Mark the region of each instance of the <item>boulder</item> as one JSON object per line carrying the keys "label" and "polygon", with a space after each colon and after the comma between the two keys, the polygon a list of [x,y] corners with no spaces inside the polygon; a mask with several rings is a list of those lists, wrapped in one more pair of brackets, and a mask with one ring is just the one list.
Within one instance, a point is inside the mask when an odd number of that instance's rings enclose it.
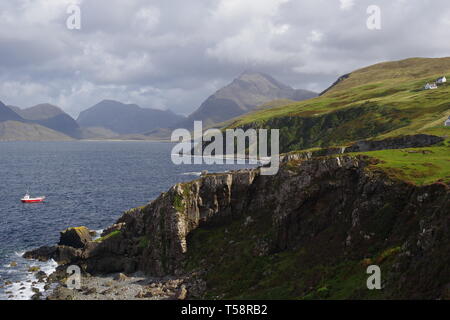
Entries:
{"label": "boulder", "polygon": [[30,251],[26,252],[23,256],[23,258],[28,259],[32,259],[41,261],[45,262],[49,260],[54,258],[56,252],[56,248],[55,246],[49,247],[51,246],[44,246],[37,249]]}
{"label": "boulder", "polygon": [[81,259],[82,257],[82,250],[74,248],[75,247],[65,246],[57,246],[57,251],[54,258],[58,263],[63,265],[66,264],[70,264],[75,263]]}
{"label": "boulder", "polygon": [[69,228],[64,231],[60,232],[60,238],[59,245],[63,246],[67,246],[79,249],[83,248],[88,242],[92,241],[92,237],[89,229],[85,227],[77,227],[75,228]]}
{"label": "boulder", "polygon": [[42,271],[38,271],[35,275],[36,277],[39,282],[43,282],[47,277],[47,274],[46,273]]}
{"label": "boulder", "polygon": [[188,293],[185,285],[182,285],[180,289],[178,290],[177,297],[178,300],[186,300],[187,296]]}
{"label": "boulder", "polygon": [[28,272],[33,273],[40,271],[40,267],[36,266],[31,266],[28,268]]}
{"label": "boulder", "polygon": [[123,273],[119,273],[119,274],[115,276],[114,280],[121,282],[126,281],[129,279],[128,276],[127,276]]}
{"label": "boulder", "polygon": [[47,300],[73,300],[74,295],[74,291],[65,287],[61,286],[59,287],[58,287],[48,296]]}
{"label": "boulder", "polygon": [[42,293],[38,292],[39,293],[35,293],[31,298],[31,300],[41,300],[42,296],[43,296]]}

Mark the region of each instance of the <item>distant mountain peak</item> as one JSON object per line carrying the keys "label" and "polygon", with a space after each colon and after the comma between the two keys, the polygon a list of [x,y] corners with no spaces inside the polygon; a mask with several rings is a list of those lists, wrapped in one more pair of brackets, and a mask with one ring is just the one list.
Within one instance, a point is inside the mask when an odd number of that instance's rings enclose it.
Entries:
{"label": "distant mountain peak", "polygon": [[232,84],[246,83],[254,85],[264,90],[268,87],[272,87],[275,89],[289,90],[293,90],[291,87],[277,80],[271,76],[265,73],[253,70],[246,70],[236,79],[234,80]]}
{"label": "distant mountain peak", "polygon": [[30,120],[41,120],[51,118],[65,113],[62,109],[52,104],[48,103],[43,103],[31,107],[26,109],[22,109],[18,112],[24,118]]}
{"label": "distant mountain peak", "polygon": [[101,100],[98,104],[97,102],[97,105],[102,104],[111,104],[109,103],[116,104],[125,105],[129,105],[131,104],[123,103],[122,102],[112,99],[105,99]]}
{"label": "distant mountain peak", "polygon": [[10,106],[8,107],[20,117],[20,119],[12,119],[14,120],[29,123],[37,124],[65,135],[74,138],[81,138],[81,132],[79,127],[75,120],[66,113],[61,108],[49,103],[42,103],[29,108],[24,109],[14,106]]}
{"label": "distant mountain peak", "polygon": [[195,120],[201,120],[210,125],[228,120],[254,110],[259,106],[274,100],[287,99],[298,101],[315,97],[317,94],[313,92],[305,90],[296,90],[289,86],[284,84],[267,74],[253,70],[246,70],[226,86],[220,89],[206,100],[194,113],[189,116],[187,128]]}
{"label": "distant mountain peak", "polygon": [[0,101],[0,122],[7,121],[11,121],[9,120],[16,121],[23,121],[22,117],[10,108]]}
{"label": "distant mountain peak", "polygon": [[255,76],[266,77],[267,75],[265,73],[250,69],[247,69],[240,74],[238,78],[239,79],[251,76]]}

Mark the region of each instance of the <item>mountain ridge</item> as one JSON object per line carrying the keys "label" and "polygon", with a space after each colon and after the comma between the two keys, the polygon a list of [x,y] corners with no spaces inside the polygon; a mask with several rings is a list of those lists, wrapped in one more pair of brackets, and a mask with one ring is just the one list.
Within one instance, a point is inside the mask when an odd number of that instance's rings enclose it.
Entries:
{"label": "mountain ridge", "polygon": [[65,141],[72,140],[72,138],[66,135],[29,120],[23,118],[12,109],[0,101],[0,141]]}
{"label": "mountain ridge", "polygon": [[76,121],[69,115],[60,108],[54,105],[47,103],[43,103],[27,108],[22,108],[15,106],[7,106],[24,119],[64,134],[76,139],[80,139],[82,137],[82,133],[80,127]]}
{"label": "mountain ridge", "polygon": [[161,127],[169,127],[185,118],[176,114],[169,110],[162,110],[146,108],[142,108],[136,104],[126,104],[113,100],[106,99],[81,112],[77,120],[81,127],[101,127],[112,131],[122,135],[131,134],[140,134]]}
{"label": "mountain ridge", "polygon": [[24,119],[13,110],[7,106],[1,101],[0,102],[0,122],[3,121],[24,121]]}
{"label": "mountain ridge", "polygon": [[317,93],[311,91],[300,89],[294,89],[289,86],[282,83],[271,76],[264,73],[253,71],[245,71],[230,83],[218,90],[204,101],[199,108],[189,115],[187,120],[178,126],[191,128],[193,121],[200,120],[204,122],[204,126],[209,126],[229,120],[254,110],[259,106],[274,100],[283,99],[288,99],[296,101],[306,100],[317,96]]}

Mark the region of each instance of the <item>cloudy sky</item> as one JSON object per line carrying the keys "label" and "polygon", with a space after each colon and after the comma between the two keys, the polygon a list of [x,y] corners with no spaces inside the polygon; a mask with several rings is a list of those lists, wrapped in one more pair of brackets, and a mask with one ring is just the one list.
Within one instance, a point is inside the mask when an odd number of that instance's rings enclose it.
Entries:
{"label": "cloudy sky", "polygon": [[[178,113],[188,114],[198,107],[205,98],[246,70],[263,71],[296,88],[323,90],[339,76],[360,67],[387,60],[395,60],[411,57],[435,57],[450,56],[450,6],[448,0],[191,0],[1,0],[0,5],[0,100],[7,104],[26,107],[45,102],[56,104],[75,117],[81,111],[106,98],[153,108],[170,109]],[[68,7],[76,3],[81,8],[81,30],[67,29]],[[367,9],[369,5],[377,5],[381,11],[381,30],[369,30],[366,23],[369,16]]]}

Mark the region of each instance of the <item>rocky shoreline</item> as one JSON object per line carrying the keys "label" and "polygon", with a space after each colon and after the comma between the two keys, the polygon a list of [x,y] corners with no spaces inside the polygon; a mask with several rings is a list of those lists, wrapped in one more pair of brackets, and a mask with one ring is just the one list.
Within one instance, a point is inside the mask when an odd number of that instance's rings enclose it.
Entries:
{"label": "rocky shoreline", "polygon": [[151,278],[139,273],[133,274],[128,276],[121,273],[102,276],[97,276],[83,275],[82,280],[82,285],[80,289],[68,289],[65,284],[60,282],[47,298],[49,300],[184,300],[186,297],[186,287],[184,283],[184,279],[176,278]]}
{"label": "rocky shoreline", "polygon": [[[149,277],[141,272],[137,272],[133,274],[127,275],[119,273],[97,276],[90,275],[83,272],[81,278],[81,285],[79,289],[69,289],[66,283],[68,274],[66,273],[67,265],[61,265],[54,271],[48,274],[41,270],[36,266],[30,266],[27,272],[35,278],[16,282],[10,281],[6,281],[0,285],[0,288],[5,289],[8,299],[15,299],[24,293],[27,289],[31,290],[30,297],[31,300],[182,300],[186,299],[187,293],[187,285],[191,279],[184,277]],[[16,263],[12,261],[12,266]],[[192,284],[188,286],[192,289]]]}
{"label": "rocky shoreline", "polygon": [[[37,261],[46,262],[52,259],[57,261],[59,265],[54,272],[48,275],[37,267],[30,267],[28,271],[37,278],[32,284],[33,295],[30,300],[154,300],[184,300],[187,296],[187,287],[192,292],[202,290],[202,283],[193,279],[192,275],[156,277],[151,277],[139,271],[130,274],[120,273],[111,273],[100,275],[92,275],[82,270],[80,279],[81,283],[79,289],[69,289],[67,283],[70,274],[66,271],[72,260],[91,242],[95,242],[95,232],[83,227],[69,228],[61,233],[59,245],[51,247],[46,246],[24,253],[23,258]],[[101,234],[105,237],[116,230],[120,224],[109,227]],[[37,288],[37,284],[41,284],[41,289]],[[6,286],[14,284],[9,281]],[[9,298],[15,298],[12,294]]]}

